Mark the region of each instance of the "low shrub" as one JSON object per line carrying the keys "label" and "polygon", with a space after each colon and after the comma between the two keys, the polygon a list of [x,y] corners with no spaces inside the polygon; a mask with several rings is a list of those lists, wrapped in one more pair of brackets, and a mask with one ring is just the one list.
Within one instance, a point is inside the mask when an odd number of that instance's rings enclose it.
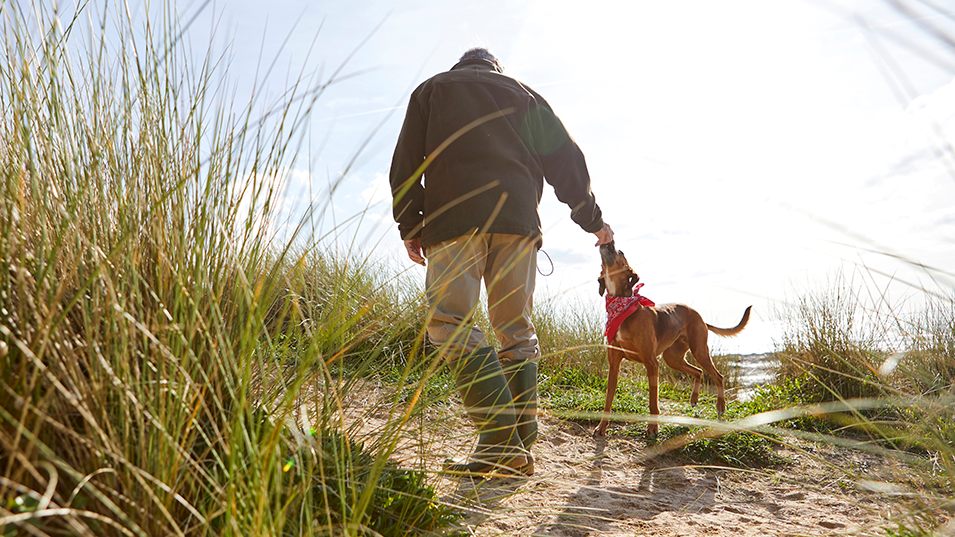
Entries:
{"label": "low shrub", "polygon": [[[290,517],[290,534],[309,534],[308,530],[330,534],[373,535],[392,537],[415,535],[466,535],[454,529],[464,516],[457,508],[436,501],[434,488],[426,483],[424,473],[399,467],[390,461],[384,461],[367,451],[362,443],[351,441],[344,435],[330,429],[310,433],[308,444],[297,449],[283,469],[289,498],[290,513],[299,513],[298,517]],[[302,521],[307,521],[306,527],[300,527]]]}
{"label": "low shrub", "polygon": [[762,468],[778,466],[789,462],[774,451],[774,442],[763,436],[747,432],[734,432],[708,437],[705,428],[680,425],[662,427],[660,434],[654,443],[661,444],[672,441],[675,448],[672,452],[685,457],[698,464],[734,467],[735,468]]}

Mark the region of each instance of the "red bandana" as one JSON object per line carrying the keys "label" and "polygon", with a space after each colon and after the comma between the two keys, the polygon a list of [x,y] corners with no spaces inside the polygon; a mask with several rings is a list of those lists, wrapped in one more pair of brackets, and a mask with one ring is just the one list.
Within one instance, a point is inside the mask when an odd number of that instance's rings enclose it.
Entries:
{"label": "red bandana", "polygon": [[655,305],[653,301],[638,294],[637,291],[645,285],[640,283],[633,288],[633,297],[622,297],[606,295],[606,308],[608,317],[607,321],[605,334],[609,343],[613,340],[619,328],[623,321],[642,306],[651,307]]}

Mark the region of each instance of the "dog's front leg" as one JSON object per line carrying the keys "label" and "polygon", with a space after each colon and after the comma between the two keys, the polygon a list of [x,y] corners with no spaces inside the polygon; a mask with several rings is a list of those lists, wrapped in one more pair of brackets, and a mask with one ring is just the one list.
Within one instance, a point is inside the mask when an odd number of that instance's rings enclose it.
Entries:
{"label": "dog's front leg", "polygon": [[601,420],[593,431],[593,436],[602,436],[605,434],[609,424],[609,419],[613,401],[618,383],[619,371],[623,357],[622,351],[608,347],[608,355],[609,369],[607,389],[605,406]]}

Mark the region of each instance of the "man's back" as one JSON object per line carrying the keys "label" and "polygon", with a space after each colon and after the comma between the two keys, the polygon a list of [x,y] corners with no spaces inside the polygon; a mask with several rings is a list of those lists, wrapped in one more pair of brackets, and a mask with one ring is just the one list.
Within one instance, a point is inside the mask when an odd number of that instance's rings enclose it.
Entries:
{"label": "man's back", "polygon": [[468,59],[424,82],[413,92],[393,162],[391,178],[393,189],[413,176],[425,157],[433,156],[424,173],[423,189],[413,184],[404,198],[397,198],[395,213],[403,238],[414,233],[413,227],[422,227],[422,244],[426,246],[482,229],[489,232],[539,237],[541,232],[537,209],[542,193],[544,175],[555,187],[559,199],[572,206],[584,206],[587,217],[578,222],[586,229],[594,227],[601,219],[589,189],[589,178],[583,156],[541,96],[520,82],[503,74],[495,63],[480,59]]}

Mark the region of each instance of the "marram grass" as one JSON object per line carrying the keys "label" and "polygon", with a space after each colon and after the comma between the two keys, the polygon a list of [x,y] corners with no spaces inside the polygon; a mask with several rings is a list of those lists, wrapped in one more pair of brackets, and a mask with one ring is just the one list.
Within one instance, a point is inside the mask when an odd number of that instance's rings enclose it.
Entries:
{"label": "marram grass", "polygon": [[[116,26],[79,30],[89,12],[64,21],[43,2],[33,6],[2,4],[5,55],[0,74],[2,192],[0,203],[0,535],[212,535],[441,534],[453,531],[457,518],[453,508],[439,504],[422,473],[398,469],[388,461],[407,417],[398,414],[373,446],[351,439],[344,426],[342,400],[354,381],[342,364],[361,371],[363,361],[381,359],[387,347],[420,357],[420,308],[414,300],[401,301],[372,268],[317,252],[275,243],[271,225],[280,197],[287,153],[301,138],[295,106],[316,92],[298,93],[260,122],[255,101],[238,111],[225,101],[222,59],[210,55],[193,64],[169,4],[159,18],[135,22],[124,9],[89,16]],[[300,391],[311,386],[312,427],[302,425]]]}

